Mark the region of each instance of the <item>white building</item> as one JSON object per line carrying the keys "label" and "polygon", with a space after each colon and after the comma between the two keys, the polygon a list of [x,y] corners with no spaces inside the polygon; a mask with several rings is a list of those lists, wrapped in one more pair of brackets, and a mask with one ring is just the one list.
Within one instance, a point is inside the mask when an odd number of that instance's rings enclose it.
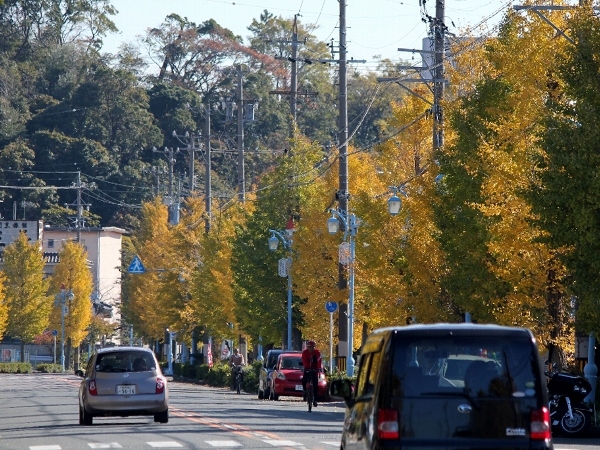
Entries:
{"label": "white building", "polygon": [[83,228],[78,231],[72,228],[44,226],[42,234],[42,248],[46,262],[44,271],[47,276],[51,276],[58,261],[58,255],[65,242],[77,240],[78,234],[81,243],[88,254],[88,264],[93,276],[94,289],[91,299],[97,313],[108,319],[112,323],[120,321],[119,307],[121,302],[121,260],[122,236],[127,232],[123,229],[115,227]]}

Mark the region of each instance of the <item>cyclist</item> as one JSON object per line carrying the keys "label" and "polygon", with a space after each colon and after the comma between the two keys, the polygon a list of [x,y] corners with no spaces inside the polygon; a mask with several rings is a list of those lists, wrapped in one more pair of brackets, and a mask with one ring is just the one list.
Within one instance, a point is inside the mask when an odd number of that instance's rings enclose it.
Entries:
{"label": "cyclist", "polygon": [[230,366],[231,364],[233,375],[240,371],[241,377],[240,381],[243,382],[244,374],[242,368],[245,364],[243,355],[240,353],[238,348],[234,348],[233,353],[230,357]]}
{"label": "cyclist", "polygon": [[315,408],[317,405],[316,396],[317,398],[318,374],[322,368],[321,352],[316,348],[316,344],[314,340],[309,340],[306,347],[302,352],[302,359],[304,374],[303,372],[302,383],[304,394],[304,399],[306,402],[306,386],[309,375],[312,380],[314,398],[313,405]]}

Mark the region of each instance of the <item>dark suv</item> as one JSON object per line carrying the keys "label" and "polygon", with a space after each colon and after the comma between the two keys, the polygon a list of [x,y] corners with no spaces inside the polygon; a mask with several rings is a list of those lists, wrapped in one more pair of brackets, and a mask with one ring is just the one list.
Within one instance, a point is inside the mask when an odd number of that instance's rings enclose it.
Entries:
{"label": "dark suv", "polygon": [[268,351],[261,368],[259,374],[258,399],[273,399],[272,384],[272,375],[278,360],[279,355],[283,353],[300,353],[302,352],[280,349],[273,349]]}
{"label": "dark suv", "polygon": [[349,380],[336,380],[331,383],[330,392],[332,396],[344,398],[347,406],[341,444],[341,450],[366,449],[481,449],[485,448],[526,449],[552,449],[548,401],[542,366],[533,335],[528,329],[469,324],[454,324],[414,325],[380,329],[370,334],[362,348],[354,390]]}

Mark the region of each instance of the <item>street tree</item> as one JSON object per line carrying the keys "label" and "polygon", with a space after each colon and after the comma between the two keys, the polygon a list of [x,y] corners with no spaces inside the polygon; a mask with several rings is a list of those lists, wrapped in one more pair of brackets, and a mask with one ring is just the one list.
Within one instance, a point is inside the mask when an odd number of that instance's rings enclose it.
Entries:
{"label": "street tree", "polygon": [[[72,241],[66,241],[59,251],[59,261],[50,280],[50,292],[54,300],[54,306],[50,318],[51,327],[56,330],[61,329],[64,323],[65,337],[65,367],[70,367],[71,355],[71,349],[75,348],[79,349],[81,343],[87,335],[93,312],[91,297],[94,288],[92,274],[87,263],[87,253],[82,244]],[[78,357],[75,361],[75,366],[78,367],[79,362]],[[66,306],[66,310],[61,309]]]}
{"label": "street tree", "polygon": [[5,303],[8,307],[8,323],[5,331],[8,335],[21,340],[21,362],[25,361],[25,353],[24,348],[25,344],[31,342],[34,337],[42,333],[48,326],[52,300],[47,294],[47,283],[44,277],[44,267],[45,263],[39,242],[29,243],[27,235],[22,232],[14,242],[6,247],[3,254],[5,283]]}

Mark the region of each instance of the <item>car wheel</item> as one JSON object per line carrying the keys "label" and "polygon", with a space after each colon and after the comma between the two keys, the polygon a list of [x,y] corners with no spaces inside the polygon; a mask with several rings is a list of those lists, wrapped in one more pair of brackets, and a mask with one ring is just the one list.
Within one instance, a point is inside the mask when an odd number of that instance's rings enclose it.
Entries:
{"label": "car wheel", "polygon": [[85,411],[85,408],[80,406],[80,424],[88,426],[93,424],[93,416]]}
{"label": "car wheel", "polygon": [[168,423],[168,407],[165,411],[158,413],[157,412],[154,416],[154,420],[155,422],[164,423]]}
{"label": "car wheel", "polygon": [[263,391],[259,390],[258,393],[258,399],[260,400],[264,399],[264,395]]}

